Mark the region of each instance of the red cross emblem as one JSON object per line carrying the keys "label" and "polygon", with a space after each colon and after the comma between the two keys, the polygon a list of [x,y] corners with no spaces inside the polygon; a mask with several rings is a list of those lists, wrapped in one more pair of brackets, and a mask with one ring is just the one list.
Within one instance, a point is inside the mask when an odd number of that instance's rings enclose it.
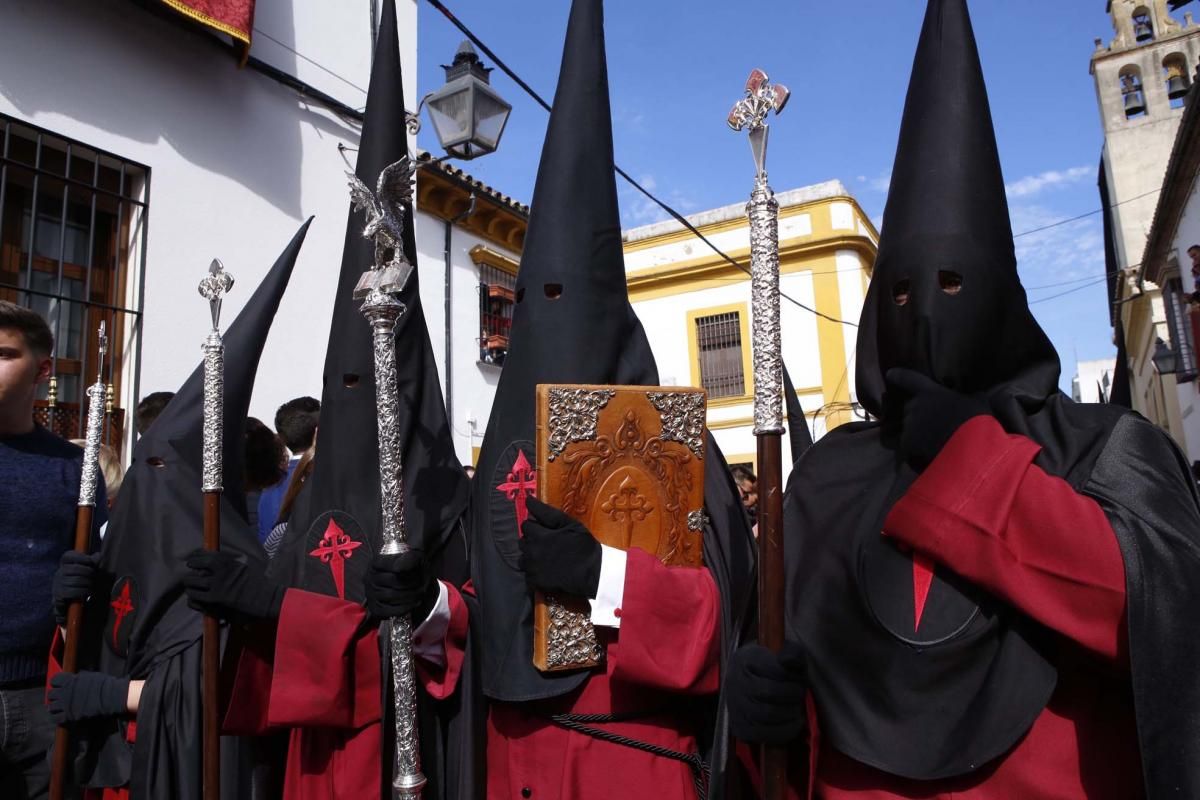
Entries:
{"label": "red cross emblem", "polygon": [[114,610],[115,616],[112,635],[113,647],[119,650],[118,639],[118,635],[119,629],[125,617],[134,611],[131,595],[130,583],[126,580],[118,597],[110,603],[110,607]]}
{"label": "red cross emblem", "polygon": [[518,536],[521,536],[521,528],[528,515],[526,503],[526,498],[536,492],[537,486],[537,477],[536,472],[529,463],[523,451],[518,448],[518,455],[511,470],[507,476],[507,481],[497,486],[496,490],[505,493],[507,498],[513,502],[518,528]]}
{"label": "red cross emblem", "polygon": [[362,543],[354,540],[344,532],[334,519],[330,518],[321,543],[309,555],[329,565],[333,578],[339,599],[345,599],[344,586],[344,563]]}

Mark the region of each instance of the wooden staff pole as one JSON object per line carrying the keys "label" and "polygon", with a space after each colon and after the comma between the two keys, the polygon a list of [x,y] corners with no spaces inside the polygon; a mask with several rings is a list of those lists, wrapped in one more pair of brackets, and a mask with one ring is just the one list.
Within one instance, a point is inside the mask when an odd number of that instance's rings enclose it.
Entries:
{"label": "wooden staff pole", "polygon": [[[97,484],[99,477],[99,447],[105,412],[106,388],[103,382],[104,359],[107,351],[107,337],[103,320],[99,327],[98,340],[99,348],[97,381],[87,391],[89,400],[85,446],[82,464],[80,490],[73,547],[75,552],[87,553],[91,542]],[[70,736],[68,728],[60,725],[56,731],[51,764],[50,789],[50,800],[63,800],[66,788],[70,753]],[[64,640],[63,671],[69,673],[77,672],[78,646],[83,620],[83,604],[73,601],[68,608]]]}
{"label": "wooden staff pole", "polygon": [[[203,428],[203,545],[206,550],[217,551],[220,546],[220,501],[223,488],[224,376],[224,346],[219,330],[219,321],[222,298],[233,285],[233,278],[215,258],[209,268],[209,274],[200,282],[199,293],[209,301],[212,320],[212,329],[203,343],[204,365]],[[217,618],[205,614],[202,631],[202,729],[203,733],[202,756],[203,800],[220,800],[220,729],[219,706],[220,628]]]}

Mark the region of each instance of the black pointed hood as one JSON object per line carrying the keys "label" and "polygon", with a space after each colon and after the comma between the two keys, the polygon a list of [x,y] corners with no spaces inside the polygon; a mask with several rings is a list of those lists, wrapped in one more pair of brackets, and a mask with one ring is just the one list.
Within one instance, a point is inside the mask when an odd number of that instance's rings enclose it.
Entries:
{"label": "black pointed hood", "polygon": [[535,388],[538,383],[657,384],[657,371],[644,332],[628,301],[615,177],[601,0],[575,0],[571,9],[559,80],[533,195],[532,212],[517,281],[510,343],[473,481],[472,575],[483,606],[484,690],[491,698],[518,701],[561,695],[582,683],[587,673],[541,675],[532,665],[532,605],[523,575],[518,568],[518,528],[512,498],[498,488],[534,465]]}
{"label": "black pointed hood", "polygon": [[981,66],[965,0],[930,0],[913,66],[874,273],[862,312],[857,351],[857,385],[860,401],[871,414],[886,419],[885,376],[888,369],[908,366],[954,389],[970,393],[991,392],[1003,386],[1014,395],[1042,398],[1055,393],[1060,368],[1055,350],[1031,314],[1018,275],[1004,185]]}
{"label": "black pointed hood", "polygon": [[[289,533],[272,565],[272,572],[289,584],[362,602],[362,580],[370,555],[379,550],[381,521],[376,390],[371,329],[352,293],[363,272],[374,263],[374,244],[362,236],[364,216],[350,208],[325,362],[314,469],[297,498],[289,519]],[[418,270],[414,270],[399,298],[407,309],[397,322],[395,339],[399,403],[399,429],[404,474],[406,530],[409,542],[431,554],[437,552],[465,507],[468,481],[455,455],[419,293]],[[357,178],[373,190],[381,170],[408,154],[402,77],[394,0],[385,1],[383,7],[356,167]],[[333,524],[358,544],[342,565],[340,584],[329,564],[313,556]],[[417,266],[412,207],[404,208],[404,249],[409,262]]]}
{"label": "black pointed hood", "polygon": [[792,464],[796,462],[813,443],[812,434],[789,373],[785,365],[783,372],[787,424]]}
{"label": "black pointed hood", "polygon": [[[102,569],[114,578],[113,602],[123,594],[131,607],[118,619],[114,608],[107,609],[102,663],[110,673],[143,677],[151,666],[194,641],[200,632],[200,616],[188,608],[183,594],[184,557],[202,544],[202,452],[203,364],[198,366],[137,445],[102,546]],[[263,558],[256,533],[248,523],[243,482],[246,419],[261,353],[311,220],[301,227],[224,334],[224,489],[221,502],[222,549],[252,558]]]}

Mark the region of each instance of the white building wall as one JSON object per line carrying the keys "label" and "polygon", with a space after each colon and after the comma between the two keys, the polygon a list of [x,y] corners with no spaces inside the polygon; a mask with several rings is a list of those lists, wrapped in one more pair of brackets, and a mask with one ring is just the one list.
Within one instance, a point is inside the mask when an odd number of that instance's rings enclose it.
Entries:
{"label": "white building wall", "polygon": [[1085,403],[1097,403],[1104,402],[1104,398],[1100,394],[1102,389],[1107,397],[1112,385],[1114,365],[1113,359],[1101,359],[1103,360],[1083,361],[1077,363],[1077,371],[1074,381],[1078,388],[1078,401]]}
{"label": "white building wall", "polygon": [[[479,270],[469,254],[476,245],[483,245],[516,261],[520,256],[461,227],[455,225],[451,242],[451,342],[450,346],[451,392],[449,398],[450,422],[457,456],[463,464],[473,463],[472,448],[481,446],[501,370],[498,366],[479,362],[480,309]],[[446,394],[445,289],[445,221],[430,214],[421,212],[416,215],[416,232],[422,300],[444,398]]]}
{"label": "white building wall", "polygon": [[[339,143],[357,147],[357,126],[251,69],[238,69],[229,47],[214,46],[209,33],[170,22],[129,3],[99,3],[86,0],[5,0],[0,27],[0,111],[151,168],[140,393],[176,389],[197,364],[208,313],[195,288],[210,259],[219,256],[238,281],[227,301],[223,318],[231,321],[302,220],[316,216],[262,358],[250,413],[270,423],[277,405],[299,394],[319,395],[331,304],[344,237],[348,202]],[[355,108],[362,108],[369,76],[370,28],[368,0],[334,3],[259,3],[253,54]],[[416,0],[397,0],[406,98],[416,99]],[[129,410],[135,405],[135,381],[127,374],[119,404]],[[304,55],[303,59],[267,38],[267,34]],[[306,58],[347,79],[335,78]]]}

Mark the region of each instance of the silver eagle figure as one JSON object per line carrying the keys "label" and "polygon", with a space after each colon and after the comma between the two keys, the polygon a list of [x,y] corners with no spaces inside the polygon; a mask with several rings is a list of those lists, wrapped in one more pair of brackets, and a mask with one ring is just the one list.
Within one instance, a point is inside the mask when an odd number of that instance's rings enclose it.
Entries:
{"label": "silver eagle figure", "polygon": [[403,242],[404,224],[404,208],[412,203],[412,185],[413,165],[407,155],[380,171],[374,192],[353,173],[346,172],[353,210],[365,212],[366,220],[362,237],[374,241],[375,249],[374,267],[365,272],[354,292],[355,299],[364,299],[373,288],[391,294],[400,293],[412,270],[404,254]]}

